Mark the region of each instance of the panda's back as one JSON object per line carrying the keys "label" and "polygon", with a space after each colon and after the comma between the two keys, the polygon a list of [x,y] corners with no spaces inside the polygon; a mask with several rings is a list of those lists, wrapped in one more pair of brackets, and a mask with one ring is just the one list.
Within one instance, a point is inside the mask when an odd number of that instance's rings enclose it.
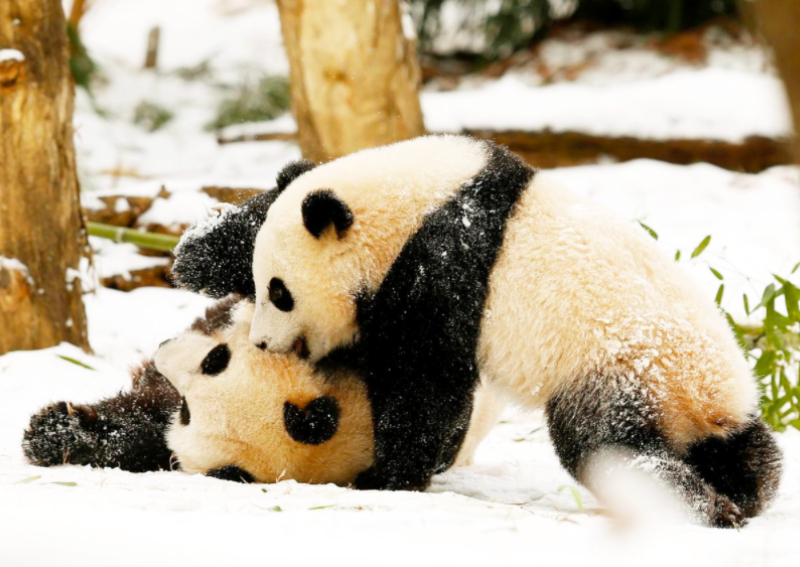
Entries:
{"label": "panda's back", "polygon": [[503,245],[491,273],[478,353],[482,369],[490,380],[520,394],[530,407],[541,406],[556,392],[576,381],[612,376],[628,378],[659,399],[667,422],[675,438],[711,433],[722,433],[729,424],[745,420],[756,404],[756,389],[747,365],[724,319],[716,308],[645,232],[554,184],[541,172],[524,192],[506,226]]}

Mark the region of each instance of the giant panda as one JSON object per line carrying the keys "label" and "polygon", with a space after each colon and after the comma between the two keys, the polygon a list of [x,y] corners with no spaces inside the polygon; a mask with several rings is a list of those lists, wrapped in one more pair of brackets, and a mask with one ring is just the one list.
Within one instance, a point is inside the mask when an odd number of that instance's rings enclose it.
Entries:
{"label": "giant panda", "polygon": [[358,152],[314,168],[308,163],[292,164],[282,173],[283,187],[271,204],[255,241],[253,263],[255,310],[250,339],[257,347],[276,353],[294,352],[316,365],[353,364],[364,374],[372,404],[376,449],[374,465],[355,480],[356,489],[425,489],[442,455],[466,430],[473,392],[482,374],[490,385],[527,408],[543,408],[556,452],[567,472],[593,490],[593,458],[609,450],[624,450],[629,464],[668,483],[700,520],[714,526],[736,526],[763,510],[777,492],[782,458],[768,429],[758,416],[758,393],[751,371],[721,313],[642,230],[563,190],[499,145],[460,136],[429,136]]}
{"label": "giant panda", "polygon": [[[54,403],[34,415],[24,436],[23,450],[30,463],[45,466],[72,464],[120,468],[134,472],[175,469],[238,482],[272,482],[291,479],[302,482],[348,484],[373,462],[373,436],[371,410],[364,383],[348,371],[319,371],[298,358],[262,352],[251,345],[248,339],[254,304],[233,296],[216,303],[186,331],[160,345],[154,356],[133,373],[133,389],[94,404]],[[495,423],[503,406],[496,398],[478,395],[473,423],[467,442],[440,464],[439,471],[454,465],[469,465],[476,446]]]}

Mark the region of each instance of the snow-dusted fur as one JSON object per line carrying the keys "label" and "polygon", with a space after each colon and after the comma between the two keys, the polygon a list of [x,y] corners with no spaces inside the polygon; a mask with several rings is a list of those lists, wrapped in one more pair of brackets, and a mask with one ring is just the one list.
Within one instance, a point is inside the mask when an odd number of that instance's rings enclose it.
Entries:
{"label": "snow-dusted fur", "polygon": [[[763,508],[775,492],[780,472],[780,456],[770,435],[760,432],[755,381],[722,315],[671,259],[640,229],[559,188],[498,146],[462,137],[442,136],[421,138],[351,155],[301,174],[276,198],[256,239],[254,263],[256,306],[250,341],[277,353],[294,349],[315,362],[348,348],[363,349],[368,384],[376,414],[376,465],[356,482],[364,488],[420,488],[428,484],[435,443],[447,443],[448,427],[460,427],[466,397],[479,373],[527,408],[547,408],[555,445],[567,469],[581,481],[584,461],[602,447],[619,445],[647,455],[659,455],[684,468],[683,458],[710,440],[741,439],[770,456],[749,464],[746,450],[730,466],[758,479],[748,497],[760,503],[746,508],[749,515]],[[713,525],[733,525],[743,522],[744,512],[697,466],[671,477],[689,504]],[[473,360],[473,366],[445,366],[441,358]],[[461,332],[460,344],[448,337]],[[416,458],[417,471],[405,460]]]}

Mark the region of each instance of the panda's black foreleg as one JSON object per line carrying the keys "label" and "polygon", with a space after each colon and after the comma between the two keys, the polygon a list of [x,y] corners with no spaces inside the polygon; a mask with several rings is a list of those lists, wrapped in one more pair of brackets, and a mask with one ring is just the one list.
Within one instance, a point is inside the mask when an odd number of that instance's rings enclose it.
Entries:
{"label": "panda's black foreleg", "polygon": [[709,438],[693,445],[684,460],[708,483],[718,492],[725,495],[733,501],[746,517],[752,517],[764,510],[775,497],[779,485],[782,469],[782,458],[780,450],[768,426],[758,417],[754,417],[744,428],[724,438]]}
{"label": "panda's black foreleg", "polygon": [[[353,486],[358,489],[403,490],[425,490],[429,485],[433,474],[443,471],[453,463],[468,429],[472,408],[474,385],[469,383],[470,367],[465,367],[456,375],[459,379],[451,381],[446,380],[448,372],[429,377],[425,372],[406,375],[405,380],[384,380],[370,385],[375,441],[374,466],[359,474]],[[387,369],[384,377],[393,373]]]}
{"label": "panda's black foreleg", "polygon": [[561,463],[572,476],[600,496],[603,474],[613,474],[620,469],[614,468],[598,472],[592,466],[596,457],[613,452],[623,467],[643,472],[668,485],[693,514],[702,522],[716,527],[736,527],[745,524],[745,514],[725,495],[719,492],[693,468],[670,450],[658,426],[655,404],[646,389],[625,378],[596,376],[580,381],[552,397],[547,403],[546,414],[551,438]]}
{"label": "panda's black foreleg", "polygon": [[180,397],[168,381],[158,373],[150,361],[135,378],[132,390],[93,404],[72,404],[68,402],[59,402],[46,407],[31,417],[30,426],[24,433],[22,446],[25,455],[31,463],[40,466],[53,466],[65,464],[89,465],[95,467],[116,467],[133,472],[144,472],[170,468],[171,453],[167,446],[165,436],[172,414],[180,405]]}

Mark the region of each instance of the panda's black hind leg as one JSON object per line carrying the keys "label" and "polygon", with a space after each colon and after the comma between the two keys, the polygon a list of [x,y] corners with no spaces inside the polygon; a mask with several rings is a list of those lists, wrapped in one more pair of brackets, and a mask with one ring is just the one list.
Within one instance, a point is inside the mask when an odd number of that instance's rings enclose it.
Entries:
{"label": "panda's black hind leg", "polygon": [[746,517],[755,517],[769,505],[776,495],[782,471],[782,459],[780,450],[768,426],[759,417],[754,417],[745,428],[725,438],[709,438],[692,446],[684,460],[708,483],[719,493],[723,494],[732,500]]}
{"label": "panda's black hind leg", "polygon": [[670,450],[658,426],[655,406],[646,389],[638,385],[632,380],[620,377],[597,376],[580,381],[552,397],[547,403],[546,414],[550,434],[556,452],[563,466],[577,480],[598,494],[602,478],[594,473],[591,466],[594,458],[613,452],[617,453],[624,467],[645,473],[667,484],[701,522],[718,527],[738,527],[745,523],[745,514],[724,494],[719,493],[695,470]]}

